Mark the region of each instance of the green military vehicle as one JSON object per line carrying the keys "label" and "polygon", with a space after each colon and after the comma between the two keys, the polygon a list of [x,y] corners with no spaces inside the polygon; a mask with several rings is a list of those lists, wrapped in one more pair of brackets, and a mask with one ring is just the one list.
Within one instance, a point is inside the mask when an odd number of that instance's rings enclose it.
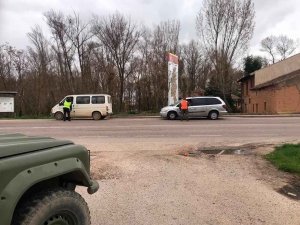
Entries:
{"label": "green military vehicle", "polygon": [[87,205],[85,201],[75,190],[76,185],[86,186],[89,194],[95,193],[99,187],[98,183],[90,178],[90,158],[88,150],[84,147],[67,140],[61,140],[45,137],[32,137],[19,134],[0,134],[0,225],[86,225],[90,224],[90,213]]}

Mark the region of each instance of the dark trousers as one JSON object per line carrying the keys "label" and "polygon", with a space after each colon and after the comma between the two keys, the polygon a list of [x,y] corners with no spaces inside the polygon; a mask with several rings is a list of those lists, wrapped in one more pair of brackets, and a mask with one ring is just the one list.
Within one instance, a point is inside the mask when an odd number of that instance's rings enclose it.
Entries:
{"label": "dark trousers", "polygon": [[[70,110],[69,108],[63,108],[63,113],[64,111],[63,117],[64,122],[67,118],[69,121],[71,121]],[[66,116],[67,114],[67,117]]]}
{"label": "dark trousers", "polygon": [[186,109],[182,109],[181,111],[182,115],[181,120],[183,120],[184,119],[189,120],[188,115],[188,110]]}

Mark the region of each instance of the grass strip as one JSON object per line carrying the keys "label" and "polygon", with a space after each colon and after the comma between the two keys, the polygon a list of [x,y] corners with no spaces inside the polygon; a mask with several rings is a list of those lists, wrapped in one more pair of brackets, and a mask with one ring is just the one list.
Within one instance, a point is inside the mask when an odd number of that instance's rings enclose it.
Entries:
{"label": "grass strip", "polygon": [[299,175],[300,175],[300,144],[284,144],[284,145],[276,147],[274,151],[270,153],[265,156],[267,160],[274,164],[277,168],[286,172],[295,173]]}

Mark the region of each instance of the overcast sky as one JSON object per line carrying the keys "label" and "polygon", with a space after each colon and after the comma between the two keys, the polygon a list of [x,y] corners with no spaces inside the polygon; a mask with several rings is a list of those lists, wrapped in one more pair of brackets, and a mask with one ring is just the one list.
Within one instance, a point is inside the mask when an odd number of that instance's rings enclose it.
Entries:
{"label": "overcast sky", "polygon": [[[18,48],[23,49],[30,44],[26,34],[37,24],[41,26],[45,32],[47,30],[43,13],[51,9],[58,10],[63,12],[72,14],[75,10],[83,19],[90,19],[93,14],[98,15],[105,15],[113,13],[118,10],[120,12],[132,18],[135,22],[144,24],[151,27],[159,22],[171,19],[176,19],[180,21],[181,25],[181,33],[180,39],[182,43],[196,37],[195,26],[195,21],[197,13],[200,9],[202,0],[0,0],[0,44],[8,43]],[[300,31],[298,22],[300,18],[300,0],[253,0],[256,11],[254,36],[250,44],[249,54],[259,54],[259,43],[265,36],[283,34],[295,39],[300,38]]]}

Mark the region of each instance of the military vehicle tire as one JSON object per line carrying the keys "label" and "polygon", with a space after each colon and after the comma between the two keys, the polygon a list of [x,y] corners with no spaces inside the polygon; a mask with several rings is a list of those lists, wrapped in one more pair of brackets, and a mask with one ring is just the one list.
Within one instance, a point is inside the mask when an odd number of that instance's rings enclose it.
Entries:
{"label": "military vehicle tire", "polygon": [[31,198],[29,198],[20,205],[14,215],[13,221],[12,225],[90,225],[90,213],[87,204],[83,198],[79,194],[74,191],[59,188],[57,189],[45,191],[35,195]]}

